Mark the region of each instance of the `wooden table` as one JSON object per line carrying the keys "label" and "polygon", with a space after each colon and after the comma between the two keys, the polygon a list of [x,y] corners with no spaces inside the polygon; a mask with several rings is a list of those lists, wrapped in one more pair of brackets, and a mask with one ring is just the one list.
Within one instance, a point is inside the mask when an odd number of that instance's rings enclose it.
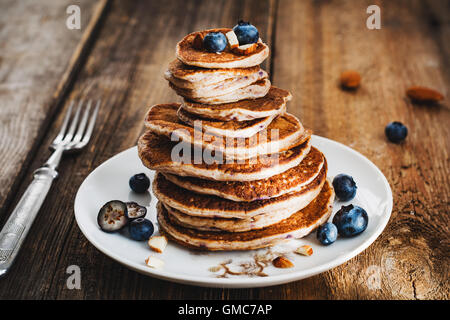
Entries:
{"label": "wooden table", "polygon": [[[65,158],[60,167],[61,175],[54,185],[39,214],[12,271],[0,281],[0,298],[41,299],[143,299],[409,299],[449,299],[449,182],[450,116],[448,100],[450,77],[450,10],[448,1],[365,1],[286,0],[210,1],[181,0],[159,1],[22,1],[4,0],[0,5],[0,221],[2,225],[30,180],[32,173],[49,155],[48,145],[55,135],[71,99],[101,98],[103,103],[93,138],[87,149],[79,155]],[[339,267],[311,278],[285,285],[258,289],[212,289],[180,285],[147,277],[129,270],[102,254],[85,239],[75,222],[73,208],[75,194],[83,179],[97,166],[115,154],[134,145],[143,130],[142,118],[150,105],[178,100],[162,76],[169,61],[173,59],[176,42],[189,32],[216,26],[233,26],[240,17],[249,20],[258,27],[263,39],[271,46],[271,56],[264,65],[275,85],[290,90],[294,97],[287,108],[316,133],[348,145],[371,159],[387,177],[394,193],[394,208],[391,220],[378,240],[361,254]],[[442,92],[448,98],[438,106],[413,105],[405,96],[405,89],[412,85],[424,85]],[[385,124],[395,120],[402,121],[410,129],[406,142],[398,145],[387,142],[384,133]],[[353,68],[362,74],[362,86],[355,92],[342,91],[338,85],[339,73]],[[66,26],[66,7],[76,3],[81,9],[81,30],[69,30]],[[381,6],[381,30],[366,29],[367,8],[371,3]],[[81,290],[68,290],[66,268],[73,264],[80,266],[82,274]]]}

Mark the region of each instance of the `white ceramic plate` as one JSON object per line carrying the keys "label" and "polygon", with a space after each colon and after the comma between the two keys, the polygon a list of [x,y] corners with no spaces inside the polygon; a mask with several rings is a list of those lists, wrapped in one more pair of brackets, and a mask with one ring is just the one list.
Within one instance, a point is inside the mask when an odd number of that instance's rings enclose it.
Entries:
{"label": "white ceramic plate", "polygon": [[[156,204],[157,200],[151,192],[143,195],[139,195],[131,191],[128,185],[129,178],[134,174],[144,172],[152,179],[155,172],[144,167],[138,157],[136,146],[118,154],[99,166],[84,180],[77,193],[74,207],[76,220],[82,232],[93,245],[109,257],[138,272],[158,278],[186,284],[214,287],[245,288],[276,285],[306,278],[328,270],[347,261],[367,248],[381,233],[389,220],[393,204],[391,189],[384,175],[373,163],[359,153],[344,145],[322,137],[313,136],[312,143],[325,154],[329,165],[328,177],[332,179],[337,174],[344,173],[351,175],[358,185],[357,196],[350,202],[365,208],[369,216],[369,224],[365,232],[354,238],[348,239],[339,238],[335,243],[329,246],[323,246],[315,239],[315,232],[302,239],[295,240],[276,246],[273,250],[279,252],[291,252],[287,254],[295,266],[287,269],[278,269],[269,264],[264,270],[266,277],[242,275],[220,278],[223,269],[212,273],[211,268],[231,259],[230,270],[239,271],[242,263],[253,262],[255,253],[264,254],[268,249],[240,252],[221,252],[199,253],[170,242],[164,252],[160,254],[151,251],[145,242],[137,242],[128,238],[125,233],[108,234],[101,231],[96,220],[99,209],[106,202],[115,199],[126,201],[135,201],[148,207],[147,217],[155,224],[157,233],[156,216]],[[147,267],[144,261],[150,255],[154,255],[165,262],[164,269],[154,269]],[[308,257],[293,254],[292,250],[304,243],[313,246],[314,254]],[[335,201],[334,213],[346,203]]]}

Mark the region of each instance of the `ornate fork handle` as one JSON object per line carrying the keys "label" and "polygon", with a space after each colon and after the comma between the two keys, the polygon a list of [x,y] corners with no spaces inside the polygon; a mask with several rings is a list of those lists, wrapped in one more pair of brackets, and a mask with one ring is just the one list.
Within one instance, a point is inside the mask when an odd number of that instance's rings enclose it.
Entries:
{"label": "ornate fork handle", "polygon": [[61,157],[62,150],[56,150],[45,165],[34,172],[34,179],[28,187],[8,219],[0,234],[0,277],[8,271],[15,259],[23,241],[27,235],[30,228],[42,204],[45,199],[54,179],[57,177],[56,167]]}
{"label": "ornate fork handle", "polygon": [[30,228],[46,197],[54,180],[58,174],[56,170],[65,151],[79,151],[86,146],[91,137],[100,105],[102,100],[98,100],[92,113],[91,108],[92,100],[90,100],[84,108],[82,99],[72,117],[72,108],[76,102],[72,101],[62,123],[58,134],[50,146],[54,151],[44,166],[38,169],[34,173],[34,179],[28,187],[17,205],[14,209],[0,233],[0,277],[8,272],[14,261],[22,244],[28,233]]}

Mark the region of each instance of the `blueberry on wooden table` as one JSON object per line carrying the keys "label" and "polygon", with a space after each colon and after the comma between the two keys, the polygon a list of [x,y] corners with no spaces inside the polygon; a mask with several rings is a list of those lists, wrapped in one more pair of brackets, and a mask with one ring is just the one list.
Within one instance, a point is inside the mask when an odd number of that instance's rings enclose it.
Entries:
{"label": "blueberry on wooden table", "polygon": [[259,33],[256,27],[249,23],[244,21],[240,20],[237,25],[233,27],[233,30],[237,37],[239,42],[239,45],[243,45],[255,43],[258,41],[259,37]]}
{"label": "blueberry on wooden table", "polygon": [[137,241],[141,241],[148,240],[153,233],[154,232],[154,228],[153,223],[149,220],[142,218],[137,218],[129,223],[129,232],[132,239]]}
{"label": "blueberry on wooden table", "polygon": [[98,224],[101,229],[106,232],[115,232],[121,229],[126,226],[128,222],[127,211],[127,206],[124,202],[117,200],[112,200],[103,205],[98,214],[97,219]]}
{"label": "blueberry on wooden table", "polygon": [[408,133],[407,127],[400,122],[396,121],[389,123],[385,128],[385,133],[388,140],[394,143],[399,143],[405,139]]}
{"label": "blueberry on wooden table", "polygon": [[342,206],[340,210],[337,212],[333,218],[333,224],[337,227],[339,235],[343,237],[352,237],[360,234],[367,229],[368,221],[368,216],[366,211],[362,207],[351,205],[346,206]]}
{"label": "blueberry on wooden table", "polygon": [[324,245],[329,245],[335,242],[337,238],[338,232],[337,227],[332,223],[326,223],[323,225],[318,227],[316,235],[318,240]]}
{"label": "blueberry on wooden table", "polygon": [[356,183],[355,182],[352,177],[346,174],[338,174],[333,180],[333,187],[335,191],[335,193],[337,197],[340,201],[347,201],[351,200],[355,197],[357,189]]}
{"label": "blueberry on wooden table", "polygon": [[135,175],[131,177],[129,181],[129,185],[132,190],[137,193],[144,193],[149,189],[150,185],[150,181],[148,177],[143,173],[141,173]]}
{"label": "blueberry on wooden table", "polygon": [[135,202],[126,202],[127,210],[127,215],[128,219],[133,220],[139,218],[144,218],[147,212],[147,211],[146,207],[142,206]]}
{"label": "blueberry on wooden table", "polygon": [[219,32],[210,32],[204,37],[203,42],[203,46],[207,51],[212,52],[220,52],[224,51],[227,45],[227,41],[226,37],[223,33]]}

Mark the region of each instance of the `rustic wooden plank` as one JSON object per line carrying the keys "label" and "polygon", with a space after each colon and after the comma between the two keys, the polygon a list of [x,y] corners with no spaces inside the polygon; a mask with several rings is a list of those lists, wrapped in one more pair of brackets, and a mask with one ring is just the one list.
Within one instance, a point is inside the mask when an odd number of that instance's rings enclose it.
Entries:
{"label": "rustic wooden plank", "polygon": [[[257,25],[264,39],[271,27],[268,18],[271,14],[269,1],[173,1],[114,1],[89,57],[52,129],[47,134],[27,175],[41,164],[49,154],[46,147],[54,136],[71,99],[90,98],[103,100],[95,132],[87,149],[82,154],[64,159],[60,167],[61,174],[35,222],[30,234],[14,268],[8,276],[0,282],[0,297],[60,299],[71,298],[162,298],[179,299],[220,298],[225,295],[232,296],[219,289],[208,289],[179,285],[146,277],[129,270],[103,255],[86,240],[76,225],[73,213],[73,203],[76,191],[83,180],[95,167],[116,153],[134,145],[143,130],[142,120],[149,105],[179,100],[168,87],[163,75],[168,63],[175,57],[175,43],[189,32],[214,26],[232,26],[241,18],[248,19]],[[73,264],[79,265],[82,273],[82,290],[67,290],[66,285],[66,267]],[[242,297],[249,296],[245,289],[237,294]]]}
{"label": "rustic wooden plank", "polygon": [[[279,0],[276,25],[275,44],[276,54],[273,58],[274,84],[292,91],[294,98],[287,109],[301,117],[305,126],[313,129],[315,133],[347,144],[368,157],[385,173],[392,187],[394,196],[394,212],[386,230],[376,242],[363,253],[342,266],[321,275],[283,287],[277,287],[275,296],[289,290],[289,298],[436,299],[449,299],[449,275],[449,173],[450,117],[447,100],[439,107],[416,106],[405,98],[405,90],[411,85],[423,85],[434,88],[448,96],[449,81],[448,72],[448,46],[441,36],[448,33],[448,3],[433,1],[430,9],[422,1],[375,1],[381,8],[382,30],[369,30],[365,27],[366,9],[374,1],[289,1]],[[409,127],[409,135],[405,143],[398,145],[388,143],[384,135],[384,125],[395,120],[401,121]],[[352,68],[362,73],[362,86],[355,92],[342,91],[337,84],[340,72]]]}
{"label": "rustic wooden plank", "polygon": [[[82,0],[78,1],[40,1],[38,5],[35,1],[3,1],[0,6],[0,42],[1,46],[0,57],[0,98],[2,105],[0,112],[1,125],[0,134],[0,220],[4,222],[9,202],[14,195],[24,173],[35,150],[42,138],[58,104],[73,77],[90,39],[92,28],[98,20],[106,2],[102,0],[99,7],[92,1]],[[66,26],[67,13],[66,8],[73,3],[81,8],[81,30],[69,30]]]}

